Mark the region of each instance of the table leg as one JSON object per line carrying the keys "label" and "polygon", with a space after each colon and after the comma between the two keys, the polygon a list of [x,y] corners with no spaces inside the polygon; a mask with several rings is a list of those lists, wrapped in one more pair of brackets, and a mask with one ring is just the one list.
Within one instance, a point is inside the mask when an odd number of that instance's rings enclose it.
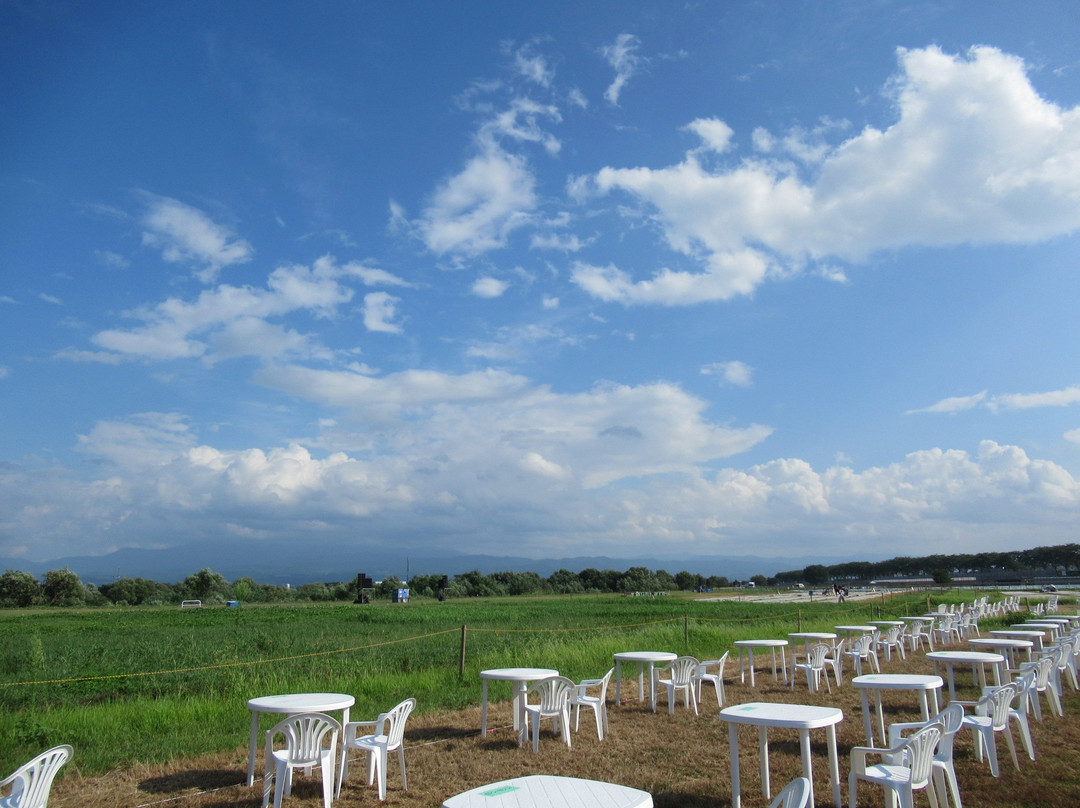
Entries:
{"label": "table leg", "polygon": [[921,717],[924,722],[929,721],[930,715],[929,709],[928,692],[927,690],[921,690],[919,693]]}
{"label": "table leg", "polygon": [[737,723],[731,722],[729,725],[729,748],[732,788],[732,808],[741,808],[741,790],[740,781],[738,727]]}
{"label": "table leg", "polygon": [[759,745],[759,754],[761,770],[761,776],[763,792],[765,799],[771,799],[771,786],[769,772],[769,759],[768,750],[767,727],[763,725],[758,727]]}
{"label": "table leg", "polygon": [[638,661],[638,673],[639,695],[639,701],[644,701],[644,684],[643,686],[644,678],[644,663]]}
{"label": "table leg", "polygon": [[878,721],[878,726],[883,744],[882,748],[888,748],[888,743],[883,714],[881,692],[875,689],[874,694],[875,708]]}
{"label": "table leg", "polygon": [[512,706],[513,710],[513,730],[520,730],[524,725],[524,706],[528,689],[528,683],[523,681],[515,684],[515,689]]}
{"label": "table leg", "polygon": [[754,648],[748,648],[748,662],[750,681],[751,687],[755,687],[754,658]]}
{"label": "table leg", "polygon": [[[809,729],[799,729],[799,738],[801,757],[803,769],[803,775],[813,784],[812,768],[812,764],[810,752]],[[808,808],[814,808],[813,788],[811,786],[808,804]]]}
{"label": "table leg", "polygon": [[860,689],[861,700],[864,723],[864,729],[866,734],[867,746],[874,748],[872,724],[868,693],[867,689]]}
{"label": "table leg", "polygon": [[657,696],[654,678],[654,671],[655,673],[654,663],[650,662],[648,664],[648,676],[650,687],[650,704],[653,712],[655,713],[657,708]]}
{"label": "table leg", "polygon": [[841,790],[838,757],[836,730],[835,724],[826,726],[830,778],[832,785],[834,804],[835,808],[841,808]]}
{"label": "table leg", "polygon": [[739,651],[740,680],[740,684],[745,682],[744,664],[746,653],[744,649],[740,648]]}
{"label": "table leg", "polygon": [[930,698],[933,709],[933,715],[937,715],[940,711],[939,700],[939,688],[934,688],[930,690]]}
{"label": "table leg", "polygon": [[788,682],[788,673],[786,661],[786,657],[782,652],[781,657],[781,662],[783,674],[784,678],[783,681],[786,685]]}
{"label": "table leg", "polygon": [[482,684],[482,710],[481,733],[481,737],[486,736],[487,728],[488,687],[488,681],[485,677]]}
{"label": "table leg", "polygon": [[257,752],[257,746],[259,722],[259,711],[253,709],[249,743],[249,757],[247,775],[247,786],[253,786],[254,782],[255,759]]}
{"label": "table leg", "polygon": [[1007,663],[993,663],[992,666],[995,686],[1000,687],[1002,684],[1003,675],[1002,674],[1002,667]]}
{"label": "table leg", "polygon": [[616,690],[616,705],[622,705],[621,696],[621,660],[615,659],[615,666]]}

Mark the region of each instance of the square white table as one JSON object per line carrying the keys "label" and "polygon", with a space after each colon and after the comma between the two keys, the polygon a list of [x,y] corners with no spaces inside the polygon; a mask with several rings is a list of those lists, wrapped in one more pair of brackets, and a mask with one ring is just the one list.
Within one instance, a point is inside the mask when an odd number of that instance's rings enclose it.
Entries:
{"label": "square white table", "polygon": [[[886,690],[907,690],[916,691],[919,696],[921,717],[925,721],[939,712],[938,692],[944,685],[942,678],[936,675],[906,674],[869,674],[855,677],[850,681],[860,692],[866,738],[868,747],[875,747],[868,693],[874,692],[875,710],[883,748],[888,748],[888,740],[886,732],[881,700],[881,691]],[[931,712],[931,698],[933,711]]]}
{"label": "square white table", "polygon": [[[765,798],[771,800],[767,732],[769,727],[798,729],[804,777],[813,782],[809,737],[810,729],[822,728],[826,729],[830,777],[835,808],[841,808],[839,768],[835,726],[844,718],[840,708],[782,703],[765,703],[755,702],[728,707],[720,710],[720,719],[728,722],[732,785],[732,808],[741,808],[741,791],[739,761],[738,724],[756,726],[758,730],[762,785]],[[813,808],[814,798],[811,790],[809,806]]]}
{"label": "square white table", "polygon": [[575,778],[547,775],[531,775],[485,785],[453,796],[443,802],[443,808],[651,808],[654,801],[649,793],[618,784]]}
{"label": "square white table", "polygon": [[349,720],[350,708],[356,703],[352,695],[337,693],[308,693],[306,694],[288,694],[253,698],[248,701],[247,705],[252,714],[249,744],[249,757],[247,777],[247,785],[251,787],[254,783],[255,760],[257,749],[260,713],[268,713],[290,715],[312,712],[326,713],[340,710],[342,714],[341,722],[343,727]]}
{"label": "square white table", "polygon": [[744,670],[744,654],[748,655],[750,681],[751,687],[755,686],[754,669],[754,648],[770,649],[772,655],[772,670],[774,681],[777,681],[777,649],[780,649],[780,657],[783,673],[783,680],[786,685],[788,677],[785,648],[789,645],[788,640],[780,639],[751,639],[749,640],[737,640],[732,644],[739,649],[740,657],[740,682],[745,681]]}
{"label": "square white table", "polygon": [[621,706],[621,667],[623,662],[635,662],[638,666],[639,701],[644,700],[644,669],[647,665],[650,690],[650,705],[655,713],[656,707],[656,692],[653,680],[655,665],[670,662],[676,659],[678,655],[671,652],[645,651],[631,651],[614,653],[616,689],[616,704]]}
{"label": "square white table", "polygon": [[542,668],[520,667],[514,668],[487,669],[480,672],[480,676],[483,682],[482,701],[482,715],[481,738],[487,734],[488,680],[507,681],[514,683],[513,700],[513,727],[515,731],[519,730],[523,724],[525,695],[531,682],[559,675],[558,670]]}

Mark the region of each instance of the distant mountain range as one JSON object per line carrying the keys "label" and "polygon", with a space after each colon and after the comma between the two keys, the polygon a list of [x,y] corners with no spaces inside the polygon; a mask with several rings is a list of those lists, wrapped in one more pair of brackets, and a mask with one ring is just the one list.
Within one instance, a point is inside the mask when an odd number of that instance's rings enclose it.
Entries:
{"label": "distant mountain range", "polygon": [[402,579],[419,574],[455,575],[474,570],[487,574],[500,571],[533,572],[545,577],[562,568],[575,572],[590,568],[624,571],[634,566],[674,573],[685,570],[702,575],[721,575],[733,580],[803,568],[811,564],[833,564],[851,560],[816,557],[695,556],[634,557],[618,558],[599,556],[535,559],[507,556],[476,555],[443,551],[308,545],[241,540],[193,543],[165,549],[122,549],[106,555],[69,557],[40,562],[0,558],[0,569],[22,570],[39,577],[49,570],[66,568],[76,573],[84,583],[103,584],[121,577],[138,577],[174,584],[207,567],[231,581],[246,576],[260,583],[273,584],[349,581],[361,571],[377,581],[392,575]]}

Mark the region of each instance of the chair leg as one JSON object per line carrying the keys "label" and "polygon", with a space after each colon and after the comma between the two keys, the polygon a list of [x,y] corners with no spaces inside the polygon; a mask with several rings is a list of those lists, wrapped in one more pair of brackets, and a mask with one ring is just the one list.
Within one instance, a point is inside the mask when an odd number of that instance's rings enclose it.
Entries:
{"label": "chair leg", "polygon": [[398,753],[402,785],[402,791],[408,791],[407,781],[404,745],[402,744],[398,749]]}
{"label": "chair leg", "polygon": [[331,808],[331,804],[334,796],[334,767],[331,761],[325,761],[321,768],[322,787],[323,799],[323,808]]}

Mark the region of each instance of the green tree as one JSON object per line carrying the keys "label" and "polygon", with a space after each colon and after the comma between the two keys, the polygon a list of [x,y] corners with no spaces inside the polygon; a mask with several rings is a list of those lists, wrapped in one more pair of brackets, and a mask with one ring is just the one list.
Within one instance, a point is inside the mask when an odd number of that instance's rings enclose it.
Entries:
{"label": "green tree", "polygon": [[584,586],[579,576],[571,571],[566,569],[559,569],[553,573],[548,579],[548,583],[552,590],[557,593],[579,593],[584,591]]}
{"label": "green tree", "polygon": [[80,605],[85,602],[85,590],[83,584],[75,573],[66,568],[58,570],[51,570],[46,573],[42,588],[42,592],[46,603],[53,606],[69,606]]}
{"label": "green tree", "polygon": [[187,577],[181,585],[181,589],[185,597],[207,601],[223,601],[227,599],[230,593],[230,587],[224,577],[208,568],[204,568],[198,572]]}
{"label": "green tree", "polygon": [[947,569],[941,568],[937,568],[932,571],[931,575],[935,584],[945,586],[952,582],[952,575]]}
{"label": "green tree", "polygon": [[818,564],[813,564],[804,568],[803,573],[803,579],[805,583],[812,585],[820,585],[829,582],[829,571],[826,566]]}
{"label": "green tree", "polygon": [[29,573],[22,571],[7,569],[0,577],[0,607],[26,607],[34,605],[39,602],[42,596],[41,586],[35,578]]}

